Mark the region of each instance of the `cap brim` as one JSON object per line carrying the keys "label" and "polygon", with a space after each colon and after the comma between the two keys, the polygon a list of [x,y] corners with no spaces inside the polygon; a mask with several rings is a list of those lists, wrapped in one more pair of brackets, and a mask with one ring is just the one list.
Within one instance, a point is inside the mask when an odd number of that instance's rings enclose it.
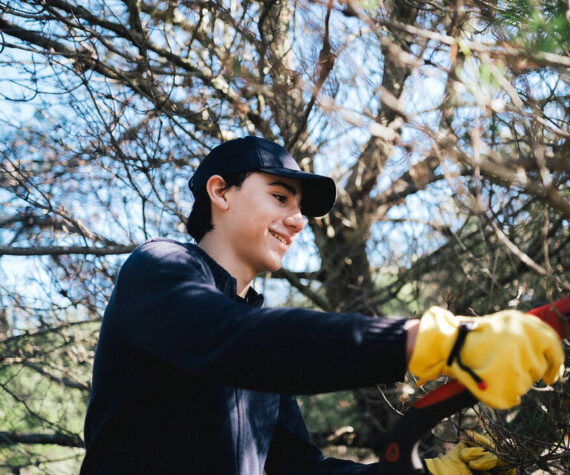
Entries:
{"label": "cap brim", "polygon": [[301,210],[304,215],[311,217],[319,217],[328,213],[335,203],[336,197],[336,186],[334,181],[329,177],[286,168],[261,168],[259,171],[273,175],[300,180],[301,184]]}

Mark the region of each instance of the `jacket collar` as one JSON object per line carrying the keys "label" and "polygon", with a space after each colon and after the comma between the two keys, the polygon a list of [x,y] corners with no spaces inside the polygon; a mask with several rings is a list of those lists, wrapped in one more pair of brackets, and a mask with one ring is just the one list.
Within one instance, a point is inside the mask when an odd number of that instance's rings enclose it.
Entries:
{"label": "jacket collar", "polygon": [[245,298],[243,298],[237,295],[237,283],[235,278],[231,276],[228,272],[203,250],[194,244],[190,244],[190,247],[203,258],[208,265],[213,275],[216,287],[226,295],[227,295],[239,302],[248,304],[257,307],[261,307],[264,302],[264,297],[262,294],[258,293],[251,287],[249,288]]}

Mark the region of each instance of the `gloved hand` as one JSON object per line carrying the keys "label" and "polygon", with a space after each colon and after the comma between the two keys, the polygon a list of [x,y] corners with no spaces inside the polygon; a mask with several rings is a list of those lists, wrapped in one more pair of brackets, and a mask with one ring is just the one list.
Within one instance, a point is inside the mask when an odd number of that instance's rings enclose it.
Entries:
{"label": "gloved hand", "polygon": [[[410,371],[419,377],[420,385],[443,374],[453,377],[469,389],[478,399],[495,408],[506,409],[520,403],[520,397],[528,391],[534,382],[542,378],[546,384],[552,384],[557,378],[563,367],[564,359],[562,344],[557,333],[538,318],[515,310],[508,310],[481,317],[459,317],[442,308],[432,307],[422,316],[409,366]],[[464,331],[466,326],[472,326],[471,330]]]}
{"label": "gloved hand", "polygon": [[506,464],[493,453],[494,445],[490,439],[480,434],[469,432],[467,440],[461,442],[448,452],[442,458],[425,459],[426,466],[431,474],[436,475],[471,475],[474,471],[481,472],[493,469],[499,469],[499,473],[506,475],[516,475],[516,469],[506,467]]}

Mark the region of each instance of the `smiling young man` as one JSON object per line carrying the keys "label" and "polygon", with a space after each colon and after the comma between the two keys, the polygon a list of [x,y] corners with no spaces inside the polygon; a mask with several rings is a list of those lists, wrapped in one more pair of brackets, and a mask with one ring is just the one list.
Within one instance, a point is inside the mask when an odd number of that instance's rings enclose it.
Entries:
{"label": "smiling young man", "polygon": [[[323,216],[335,203],[335,184],[330,178],[301,171],[293,158],[280,146],[263,138],[247,137],[220,144],[204,159],[189,182],[195,201],[187,226],[197,245],[156,238],[140,246],[123,265],[104,316],[94,364],[92,389],[85,426],[86,455],[82,467],[82,474],[252,474],[377,473],[378,467],[329,458],[311,443],[294,395],[354,388],[402,380],[408,365],[424,380],[446,373],[462,381],[479,398],[498,408],[514,404],[537,378],[552,381],[563,360],[557,335],[540,321],[524,319],[520,313],[487,318],[463,341],[460,364],[445,365],[451,350],[455,352],[462,320],[441,309],[429,309],[422,321],[325,312],[296,308],[262,308],[263,298],[250,285],[257,274],[279,269],[284,255],[305,224],[304,216]],[[496,386],[494,381],[514,364],[512,358],[492,354],[495,345],[517,355],[516,377]],[[471,381],[473,373],[489,382],[489,390],[482,390]],[[446,461],[435,463],[432,473],[452,473]],[[483,359],[470,340],[487,343]],[[462,461],[456,456],[451,462],[454,470]]]}

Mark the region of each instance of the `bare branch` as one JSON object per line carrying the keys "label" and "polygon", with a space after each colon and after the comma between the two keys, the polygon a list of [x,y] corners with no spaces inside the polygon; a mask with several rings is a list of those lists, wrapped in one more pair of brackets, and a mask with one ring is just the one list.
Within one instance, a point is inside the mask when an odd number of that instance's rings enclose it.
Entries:
{"label": "bare branch", "polygon": [[12,247],[0,246],[0,255],[29,256],[50,255],[54,256],[59,255],[69,255],[73,254],[86,255],[95,255],[100,256],[131,253],[138,245],[110,245],[112,246],[99,247],[69,246],[37,247],[31,247],[27,248],[23,247]]}
{"label": "bare branch", "polygon": [[0,431],[0,446],[22,444],[27,444],[56,445],[66,447],[84,448],[84,441],[78,436],[71,436],[66,434],[58,433],[45,434],[39,433],[26,433],[16,432]]}

